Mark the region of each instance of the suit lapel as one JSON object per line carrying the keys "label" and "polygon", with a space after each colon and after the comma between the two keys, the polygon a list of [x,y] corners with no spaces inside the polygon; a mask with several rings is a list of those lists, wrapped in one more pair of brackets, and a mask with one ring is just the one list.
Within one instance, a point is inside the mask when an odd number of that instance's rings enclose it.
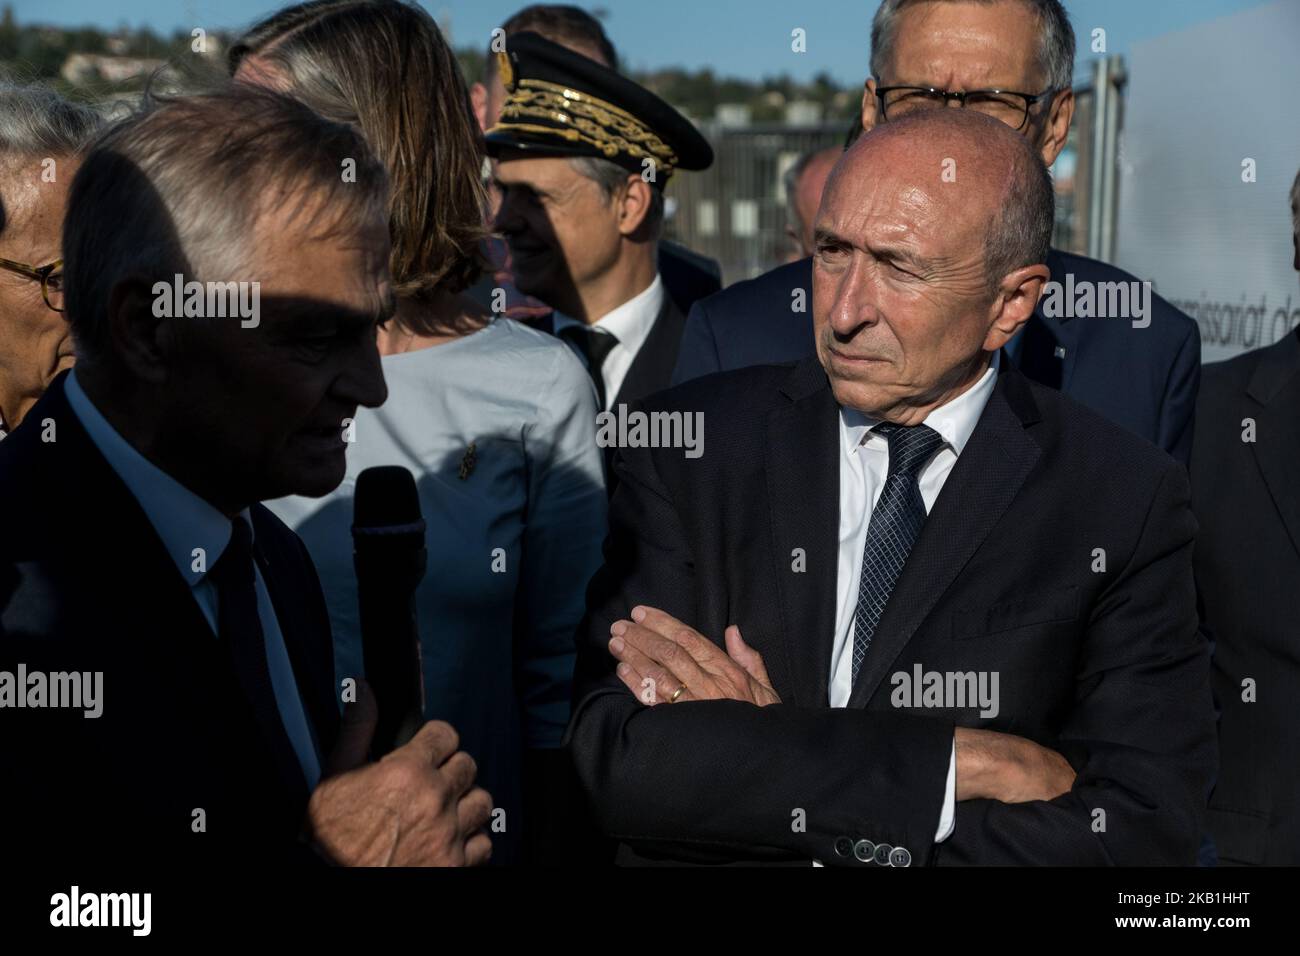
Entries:
{"label": "suit lapel", "polygon": [[[303,602],[310,599],[310,591],[292,586],[302,580],[301,557],[283,546],[282,536],[273,530],[274,520],[262,505],[256,505],[251,511],[256,531],[254,540],[257,559],[290,660],[296,684],[316,745],[318,756],[323,761],[332,742],[333,717],[337,715],[333,694],[333,677],[331,649],[328,642],[322,642],[318,634],[312,640],[311,628],[320,626]],[[331,664],[328,674],[323,668]]]}
{"label": "suit lapel", "polygon": [[1257,414],[1256,440],[1251,447],[1271,496],[1296,550],[1300,553],[1300,428],[1296,421],[1300,416],[1300,330],[1270,348],[1262,359],[1248,387],[1248,394],[1263,406]]}
{"label": "suit lapel", "polygon": [[[108,591],[117,595],[138,594],[134,606],[148,610],[159,621],[168,620],[168,634],[157,642],[160,655],[194,663],[188,638],[195,635],[215,635],[138,501],[99,452],[69,404],[64,389],[67,373],[62,373],[33,411],[35,422],[48,417],[56,423],[57,440],[49,445],[52,457],[50,473],[56,492],[54,509],[66,529],[71,550],[96,552],[103,558],[98,564],[105,580],[115,581]],[[131,639],[160,636],[142,632]],[[115,639],[126,639],[126,633],[111,633]]]}
{"label": "suit lapel", "polygon": [[686,319],[666,293],[663,304],[648,335],[637,352],[629,369],[611,406],[616,409],[620,403],[630,403],[669,387]]}
{"label": "suit lapel", "polygon": [[[823,369],[815,356],[796,365],[782,391],[792,401],[768,416],[766,468],[767,486],[774,540],[772,549],[782,617],[780,633],[788,636],[781,646],[786,658],[786,672],[793,676],[794,703],[809,707],[826,707],[835,622],[838,551],[839,447],[837,407]],[[805,570],[795,571],[798,552],[802,552]]]}
{"label": "suit lapel", "polygon": [[1000,377],[968,443],[949,476],[911,552],[887,604],[849,700],[848,707],[864,707],[907,643],[1010,505],[1042,452],[1024,427],[1037,419],[1037,410],[1022,374],[1009,368]]}
{"label": "suit lapel", "polygon": [[1077,326],[1044,317],[1036,311],[1028,321],[1023,331],[1017,366],[1021,373],[1029,379],[1059,391],[1064,389],[1072,370],[1076,351],[1074,332]]}
{"label": "suit lapel", "polygon": [[[224,720],[222,708],[229,705],[229,657],[136,498],[94,445],[67,401],[62,378],[56,381],[37,407],[50,403],[41,416],[55,419],[59,436],[52,445],[60,459],[53,462],[57,507],[70,506],[63,519],[72,550],[104,553],[99,587],[124,614],[106,626],[105,634],[113,640],[132,643],[123,653],[146,663],[150,672],[166,676],[163,684],[172,701],[158,709],[188,722],[218,721],[232,760],[245,760],[244,739]],[[275,599],[277,589],[268,581],[278,620],[293,655],[290,633],[297,634]],[[306,796],[296,763],[285,776],[297,800]],[[296,656],[293,661],[299,687],[303,686]],[[96,492],[87,497],[88,486]]]}
{"label": "suit lapel", "polygon": [[[219,641],[141,506],[92,441],[66,399],[66,373],[54,381],[31,414],[33,427],[48,418],[56,424],[57,440],[46,445],[34,456],[45,479],[40,499],[27,503],[49,517],[51,557],[66,564],[69,578],[79,589],[77,609],[69,608],[63,637],[72,646],[84,647],[119,693],[130,700],[112,724],[124,728],[143,725],[153,744],[183,739],[186,745],[169,764],[165,786],[225,787],[244,739],[240,725],[223,723],[223,705],[230,678]],[[35,426],[29,433],[10,436],[6,441],[38,441]],[[224,734],[230,750],[214,753],[210,748]]]}

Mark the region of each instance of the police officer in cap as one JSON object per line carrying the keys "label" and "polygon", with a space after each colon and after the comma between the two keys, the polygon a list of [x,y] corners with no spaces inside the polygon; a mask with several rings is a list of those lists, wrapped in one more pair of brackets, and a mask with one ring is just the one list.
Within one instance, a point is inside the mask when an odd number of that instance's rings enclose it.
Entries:
{"label": "police officer in cap", "polygon": [[498,70],[509,93],[498,122],[486,134],[488,153],[497,160],[495,179],[504,197],[495,224],[509,245],[517,287],[555,309],[545,328],[569,342],[588,365],[601,409],[613,409],[669,386],[685,319],[667,295],[656,263],[656,246],[664,216],[663,188],[676,169],[697,170],[708,168],[714,156],[708,143],[688,120],[648,90],[600,64],[528,31],[509,36],[506,52],[498,54]]}

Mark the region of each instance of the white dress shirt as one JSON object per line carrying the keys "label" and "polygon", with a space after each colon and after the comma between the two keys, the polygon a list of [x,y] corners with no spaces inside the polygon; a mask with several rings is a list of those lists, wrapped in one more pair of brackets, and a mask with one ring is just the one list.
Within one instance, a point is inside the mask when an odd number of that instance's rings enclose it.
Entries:
{"label": "white dress shirt", "polygon": [[[89,437],[141,506],[216,636],[218,632],[218,595],[206,572],[193,570],[195,547],[204,549],[206,569],[213,569],[231,539],[233,521],[145,458],[112,427],[80,388],[73,370],[65,382],[67,400]],[[320,757],[300,697],[287,649],[261,571],[254,563],[258,613],[264,635],[270,679],[281,719],[310,789],[314,789],[320,778]],[[253,522],[247,509],[241,515],[253,531]]]}
{"label": "white dress shirt", "polygon": [[[832,707],[846,707],[852,691],[853,632],[863,557],[871,515],[883,489],[888,472],[889,450],[887,438],[870,430],[879,422],[851,409],[840,408],[840,506],[835,639],[832,652],[829,697]],[[938,432],[945,442],[918,474],[918,484],[927,513],[931,512],[945,482],[981,416],[994,387],[998,371],[998,356],[995,352],[990,367],[976,383],[954,399],[930,412],[922,423]],[[946,782],[945,798],[935,838],[938,843],[950,836],[955,825],[955,741]]]}
{"label": "white dress shirt", "polygon": [[[646,289],[597,320],[592,327],[594,331],[612,333],[619,342],[609,353],[602,365],[601,371],[605,389],[605,411],[611,407],[638,352],[648,336],[662,308],[666,293],[658,273]],[[556,312],[554,316],[553,331],[557,336],[565,326],[584,324],[575,318]],[[585,365],[585,359],[579,354]]]}

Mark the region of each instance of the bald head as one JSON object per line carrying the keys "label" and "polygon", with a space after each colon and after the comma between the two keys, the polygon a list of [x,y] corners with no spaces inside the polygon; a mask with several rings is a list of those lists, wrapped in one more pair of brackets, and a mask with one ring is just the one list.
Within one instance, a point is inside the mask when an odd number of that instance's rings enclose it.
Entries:
{"label": "bald head", "polygon": [[953,226],[967,220],[982,234],[986,253],[986,273],[992,288],[1007,273],[1022,266],[1046,262],[1054,224],[1054,193],[1051,177],[1031,143],[1001,122],[973,111],[950,109],[911,114],[873,129],[849,148],[835,175],[857,177],[876,175],[885,167],[913,177],[915,187],[928,187],[928,194],[953,205],[944,218]]}
{"label": "bald head", "polygon": [[936,110],[903,117],[870,130],[840,159],[827,184],[815,227],[814,310],[818,350],[840,403],[878,418],[912,425],[965,390],[983,374],[993,353],[1004,345],[1030,316],[1049,273],[1044,266],[1054,223],[1051,179],[1037,154],[1022,136],[996,120],[968,110]]}
{"label": "bald head", "polygon": [[837,146],[806,153],[786,174],[785,181],[788,220],[787,233],[791,239],[796,259],[811,256],[813,249],[812,237],[817,211],[831,170],[843,154],[843,150]]}

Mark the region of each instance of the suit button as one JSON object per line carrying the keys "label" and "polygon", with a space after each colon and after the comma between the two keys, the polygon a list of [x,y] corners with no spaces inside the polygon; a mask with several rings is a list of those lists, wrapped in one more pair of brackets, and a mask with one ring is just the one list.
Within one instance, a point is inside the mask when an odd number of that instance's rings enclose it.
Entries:
{"label": "suit button", "polygon": [[900,847],[895,847],[889,856],[889,861],[891,866],[902,868],[910,866],[911,860],[910,852],[906,848]]}
{"label": "suit button", "polygon": [[887,867],[890,863],[890,854],[894,848],[890,845],[886,843],[881,843],[875,846],[874,855],[874,862],[878,865]]}
{"label": "suit button", "polygon": [[864,863],[871,862],[876,851],[875,845],[870,841],[863,839],[857,842],[853,847],[853,854],[859,861]]}
{"label": "suit button", "polygon": [[835,840],[835,851],[838,856],[847,857],[853,854],[854,850],[854,845],[852,840],[846,837],[841,837]]}

